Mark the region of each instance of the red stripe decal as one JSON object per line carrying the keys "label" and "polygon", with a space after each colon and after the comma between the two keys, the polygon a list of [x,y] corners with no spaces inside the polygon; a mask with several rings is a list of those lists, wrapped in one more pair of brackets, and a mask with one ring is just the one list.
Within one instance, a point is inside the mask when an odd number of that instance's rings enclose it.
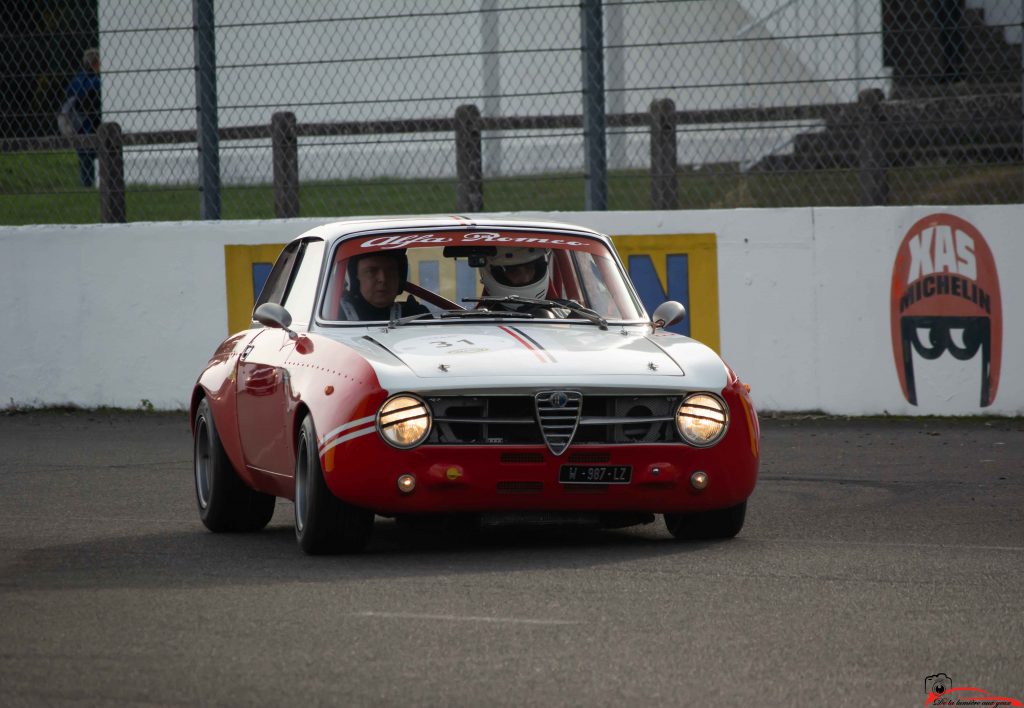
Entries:
{"label": "red stripe decal", "polygon": [[538,341],[531,337],[525,332],[515,327],[510,326],[509,329],[518,334],[532,344],[546,356],[552,363],[556,363],[557,361],[553,355],[541,345]]}
{"label": "red stripe decal", "polygon": [[520,343],[529,350],[543,363],[545,363],[545,359],[541,355],[536,349],[536,348],[523,338],[504,326],[499,326],[500,329]]}

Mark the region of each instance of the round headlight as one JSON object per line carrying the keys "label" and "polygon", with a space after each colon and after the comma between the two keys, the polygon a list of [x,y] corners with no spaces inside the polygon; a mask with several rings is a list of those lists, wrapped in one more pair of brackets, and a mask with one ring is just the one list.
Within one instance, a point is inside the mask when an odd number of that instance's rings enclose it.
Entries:
{"label": "round headlight", "polygon": [[382,438],[392,446],[403,449],[412,448],[422,443],[427,437],[431,429],[432,420],[430,411],[425,402],[409,394],[401,394],[388,399],[377,414],[377,428]]}
{"label": "round headlight", "polygon": [[718,398],[709,394],[699,393],[687,396],[678,407],[676,414],[677,429],[685,442],[696,447],[708,447],[718,442],[726,431],[728,420],[725,404]]}

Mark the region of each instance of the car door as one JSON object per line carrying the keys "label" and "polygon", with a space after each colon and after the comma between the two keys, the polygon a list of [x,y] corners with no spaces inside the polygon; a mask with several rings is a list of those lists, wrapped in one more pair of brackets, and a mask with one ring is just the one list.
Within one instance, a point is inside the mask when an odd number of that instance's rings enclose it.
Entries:
{"label": "car door", "polygon": [[294,318],[290,330],[264,328],[249,344],[240,357],[236,381],[238,426],[246,465],[255,473],[277,476],[293,475],[294,453],[288,434],[287,417],[292,397],[289,374],[285,363],[295,347],[295,333],[307,331],[310,321],[323,258],[324,243],[318,239],[291,243],[281,255],[257,303],[274,302],[285,307]]}

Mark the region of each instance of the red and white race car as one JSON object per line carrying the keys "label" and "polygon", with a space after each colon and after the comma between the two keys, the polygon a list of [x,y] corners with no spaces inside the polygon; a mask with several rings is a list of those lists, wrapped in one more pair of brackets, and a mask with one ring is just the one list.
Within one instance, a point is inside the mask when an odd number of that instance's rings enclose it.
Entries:
{"label": "red and white race car", "polygon": [[748,389],[716,353],[702,343],[664,330],[684,316],[683,305],[669,301],[647,316],[607,236],[580,227],[540,222],[439,217],[435,218],[342,221],[308,230],[284,247],[257,301],[250,329],[231,335],[216,349],[190,396],[196,494],[201,521],[212,531],[258,531],[270,521],[277,496],[294,500],[296,537],[308,553],[358,551],[368,543],[376,515],[412,518],[428,514],[492,515],[539,512],[548,517],[564,514],[613,527],[650,522],[660,513],[676,538],[727,538],[739,533],[759,469],[759,427]]}

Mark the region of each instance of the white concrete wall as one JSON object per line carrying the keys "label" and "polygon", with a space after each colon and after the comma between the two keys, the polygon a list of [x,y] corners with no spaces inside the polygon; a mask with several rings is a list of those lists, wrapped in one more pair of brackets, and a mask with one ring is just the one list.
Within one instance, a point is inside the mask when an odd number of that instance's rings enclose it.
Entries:
{"label": "white concrete wall", "polygon": [[[610,234],[709,233],[717,234],[721,348],[724,357],[750,385],[757,405],[766,410],[821,410],[837,414],[1024,414],[1024,279],[1015,277],[1024,264],[1024,239],[1019,238],[1024,206],[852,208],[517,214],[585,225]],[[127,225],[0,227],[0,301],[5,303],[0,351],[0,405],[109,405],[135,408],[145,398],[159,408],[185,407],[194,379],[226,332],[224,244],[280,243],[325,220],[301,219],[259,222],[132,223]],[[912,406],[903,399],[893,358],[889,327],[890,282],[896,251],[908,228],[921,217],[940,211],[959,215],[978,228],[993,252],[1000,279],[1004,330],[1001,380],[994,406],[978,408],[979,363],[938,360],[918,369],[920,406]]]}
{"label": "white concrete wall", "polygon": [[[479,8],[516,8],[516,4],[479,0],[426,0],[408,5],[419,16],[393,20],[404,8],[368,0],[335,0],[313,3],[276,0],[220,0],[216,3],[219,122],[222,127],[269,123],[273,111],[292,110],[300,122],[450,117],[459,103],[476,102],[490,115],[580,114],[579,7],[556,0],[537,0],[529,11],[478,14]],[[654,98],[672,98],[680,109],[791,105],[855,100],[861,76],[883,77],[871,85],[886,85],[887,70],[882,66],[880,8],[860,0],[706,0],[670,3],[610,3],[606,9],[606,65],[607,109],[611,112],[646,111]],[[191,6],[187,0],[98,0],[103,55],[105,118],[119,121],[125,131],[194,129],[196,121]],[[449,134],[300,140],[300,171],[303,181],[379,177],[443,178],[455,176],[454,142]],[[753,161],[771,152],[785,152],[794,136],[815,124],[789,121],[776,127],[736,125],[680,131],[678,149],[680,165]],[[582,138],[570,135],[524,138],[520,131],[514,140],[488,135],[484,171],[489,176],[582,171]],[[194,184],[198,177],[195,146],[125,150],[125,179],[130,184]],[[269,147],[234,143],[221,145],[221,174],[224,184],[270,183],[273,174]],[[610,165],[614,168],[645,168],[650,150],[645,129],[610,135]],[[361,61],[371,57],[417,57],[412,59]],[[800,35],[840,35],[801,40]],[[487,60],[479,51],[501,51]],[[344,23],[332,18],[368,18]]]}

